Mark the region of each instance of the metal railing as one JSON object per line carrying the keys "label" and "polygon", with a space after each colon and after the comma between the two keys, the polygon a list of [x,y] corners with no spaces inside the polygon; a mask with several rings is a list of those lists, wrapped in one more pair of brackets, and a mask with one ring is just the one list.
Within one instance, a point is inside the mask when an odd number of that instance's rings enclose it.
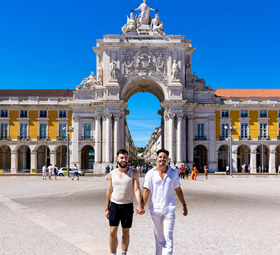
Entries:
{"label": "metal railing", "polygon": [[67,140],[67,136],[57,136],[57,141],[66,141]]}
{"label": "metal railing", "polygon": [[92,136],[81,136],[80,140],[83,141],[93,141],[94,139],[94,137]]}
{"label": "metal railing", "polygon": [[207,140],[207,137],[205,136],[195,136],[195,140]]}
{"label": "metal railing", "polygon": [[270,137],[266,135],[262,136],[258,136],[258,140],[270,140]]}
{"label": "metal railing", "polygon": [[239,140],[251,140],[251,137],[249,136],[239,136]]}
{"label": "metal railing", "polygon": [[3,136],[0,136],[0,140],[11,140],[9,136],[5,135],[1,135]]}
{"label": "metal railing", "polygon": [[29,136],[19,136],[18,135],[17,140],[31,140]]}
{"label": "metal railing", "polygon": [[220,136],[219,140],[226,140],[230,138],[227,136]]}
{"label": "metal railing", "polygon": [[37,141],[45,141],[48,140],[46,141],[50,140],[48,136],[37,136]]}

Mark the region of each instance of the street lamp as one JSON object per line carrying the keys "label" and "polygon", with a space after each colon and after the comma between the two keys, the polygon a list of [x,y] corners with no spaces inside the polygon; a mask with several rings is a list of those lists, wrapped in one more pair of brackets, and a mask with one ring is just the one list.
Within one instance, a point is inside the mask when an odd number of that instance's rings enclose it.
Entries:
{"label": "street lamp", "polygon": [[69,178],[69,167],[70,163],[69,150],[69,132],[74,132],[74,127],[72,127],[69,131],[69,127],[67,124],[67,130],[66,127],[62,127],[64,128],[62,129],[67,131],[67,175]]}
{"label": "street lamp", "polygon": [[228,126],[223,127],[226,129],[229,129],[229,135],[230,147],[229,145],[230,149],[229,147],[230,150],[229,155],[229,159],[230,163],[229,161],[230,173],[230,177],[232,177],[232,171],[233,173],[232,164],[232,131],[235,131],[236,129],[235,125],[231,126],[231,122],[229,125],[229,128],[228,127]]}

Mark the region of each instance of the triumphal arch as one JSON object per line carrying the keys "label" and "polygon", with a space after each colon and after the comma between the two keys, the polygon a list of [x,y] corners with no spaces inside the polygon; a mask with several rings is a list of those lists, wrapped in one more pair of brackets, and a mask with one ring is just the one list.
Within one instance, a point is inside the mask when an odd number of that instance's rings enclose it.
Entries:
{"label": "triumphal arch", "polygon": [[[96,54],[96,76],[93,72],[78,85],[74,93],[73,110],[73,127],[81,133],[83,122],[89,119],[94,120],[95,134],[94,140],[95,162],[94,169],[103,169],[104,165],[112,164],[117,150],[121,148],[127,148],[126,125],[126,120],[128,101],[131,96],[139,92],[149,92],[158,97],[162,110],[158,111],[162,118],[162,144],[170,153],[171,163],[193,163],[194,138],[194,121],[198,119],[205,124],[205,128],[208,136],[207,147],[215,147],[215,111],[217,100],[211,87],[207,86],[204,79],[199,79],[196,74],[192,72],[192,55],[195,49],[191,44],[191,40],[187,40],[184,35],[166,35],[164,29],[164,24],[160,19],[157,10],[149,7],[145,0],[136,10],[132,9],[127,18],[127,23],[122,26],[122,35],[105,35],[102,39],[98,39],[96,46],[92,48]],[[72,152],[73,162],[79,162],[79,157],[83,144],[79,142],[80,133],[74,132],[72,143]],[[215,150],[209,152],[208,159],[209,169],[216,167]]]}

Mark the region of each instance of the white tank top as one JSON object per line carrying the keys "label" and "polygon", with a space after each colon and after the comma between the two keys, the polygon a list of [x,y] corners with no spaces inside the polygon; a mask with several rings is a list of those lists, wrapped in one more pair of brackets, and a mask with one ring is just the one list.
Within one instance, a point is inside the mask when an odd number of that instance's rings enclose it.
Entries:
{"label": "white tank top", "polygon": [[133,181],[133,173],[134,169],[133,168],[129,168],[127,175],[121,178],[118,176],[115,168],[111,173],[112,177],[112,181],[113,191],[111,197],[111,201],[117,204],[124,204],[133,203],[135,197]]}

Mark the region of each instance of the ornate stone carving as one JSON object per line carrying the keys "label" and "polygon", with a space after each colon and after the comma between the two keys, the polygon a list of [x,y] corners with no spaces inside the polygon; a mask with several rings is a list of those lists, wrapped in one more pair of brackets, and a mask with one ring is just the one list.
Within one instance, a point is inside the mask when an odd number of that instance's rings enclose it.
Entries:
{"label": "ornate stone carving", "polygon": [[130,18],[127,16],[127,24],[126,24],[122,27],[122,31],[125,35],[129,32],[136,32],[137,24],[137,15],[134,19],[134,15],[131,11]]}
{"label": "ornate stone carving", "polygon": [[115,80],[118,78],[119,74],[119,69],[117,68],[117,64],[115,60],[113,60],[109,65],[109,69],[110,79]]}
{"label": "ornate stone carving", "polygon": [[141,25],[150,25],[151,23],[151,18],[150,13],[151,9],[153,11],[158,11],[155,9],[153,9],[148,6],[148,4],[146,4],[146,0],[143,0],[143,3],[136,9],[132,9],[132,11],[135,11],[140,10],[141,12],[141,14],[139,16],[139,21]]}
{"label": "ornate stone carving", "polygon": [[103,116],[104,121],[105,120],[112,117],[112,115],[108,110],[107,108],[105,111],[104,109]]}
{"label": "ornate stone carving", "polygon": [[161,22],[158,14],[155,14],[155,18],[153,19],[151,23],[152,29],[155,35],[165,35],[163,27],[163,23]]}
{"label": "ornate stone carving", "polygon": [[196,72],[194,72],[191,78],[191,82],[193,86],[194,90],[212,90],[211,86],[207,86],[206,88],[206,83],[204,79],[199,79],[196,74]]}
{"label": "ornate stone carving", "polygon": [[147,76],[147,75],[156,77],[166,84],[167,82],[167,70],[166,66],[168,55],[166,50],[149,50],[144,47],[140,51],[134,50],[126,50],[122,52],[122,56],[123,74],[126,80],[139,76]]}
{"label": "ornate stone carving", "polygon": [[178,79],[180,70],[179,67],[179,63],[174,60],[172,66],[171,75],[171,79],[173,80]]}
{"label": "ornate stone carving", "polygon": [[[76,86],[76,89],[77,91],[82,90],[89,90],[93,89],[94,85],[95,86],[97,82],[96,75],[95,77],[94,72],[91,72],[91,75],[86,78],[83,78],[83,80],[80,84]],[[84,85],[82,88],[83,83]]]}
{"label": "ornate stone carving", "polygon": [[170,108],[169,110],[165,110],[164,113],[164,119],[169,120],[170,119],[174,119],[175,115]]}
{"label": "ornate stone carving", "polygon": [[102,84],[103,82],[103,70],[102,63],[100,63],[97,69],[97,84]]}

